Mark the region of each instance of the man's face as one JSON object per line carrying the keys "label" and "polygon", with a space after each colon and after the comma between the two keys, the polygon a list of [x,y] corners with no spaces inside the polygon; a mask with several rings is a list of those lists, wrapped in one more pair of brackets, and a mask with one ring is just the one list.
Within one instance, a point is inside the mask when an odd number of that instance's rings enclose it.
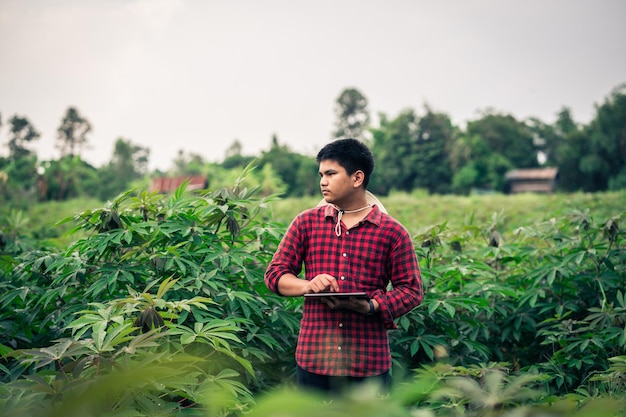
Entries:
{"label": "man's face", "polygon": [[348,196],[355,191],[353,176],[349,176],[346,171],[345,168],[335,161],[331,160],[324,160],[319,163],[320,188],[326,202],[337,204],[343,200]]}

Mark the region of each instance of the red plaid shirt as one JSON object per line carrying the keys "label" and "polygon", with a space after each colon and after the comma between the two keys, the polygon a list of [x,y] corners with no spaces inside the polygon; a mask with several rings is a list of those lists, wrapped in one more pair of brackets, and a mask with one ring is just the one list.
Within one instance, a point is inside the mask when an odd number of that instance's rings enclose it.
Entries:
{"label": "red plaid shirt", "polygon": [[[285,273],[299,274],[304,266],[306,280],[310,280],[320,273],[327,273],[337,278],[340,292],[364,291],[380,304],[380,312],[370,316],[348,310],[332,310],[319,300],[305,298],[295,361],[304,369],[310,372],[324,375],[361,377],[378,375],[390,369],[391,361],[387,330],[396,328],[394,319],[408,312],[421,303],[423,295],[422,280],[412,240],[407,230],[397,221],[374,206],[368,215],[357,225],[347,230],[343,224],[340,238],[334,233],[338,213],[334,207],[327,205],[302,212],[292,222],[282,240],[265,274],[265,281],[269,289],[278,294],[278,281]],[[388,291],[389,281],[393,287]]]}

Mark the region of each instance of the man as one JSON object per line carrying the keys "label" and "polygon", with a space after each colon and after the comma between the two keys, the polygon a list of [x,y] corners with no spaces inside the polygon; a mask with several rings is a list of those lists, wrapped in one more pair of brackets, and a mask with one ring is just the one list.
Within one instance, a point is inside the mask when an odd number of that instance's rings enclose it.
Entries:
{"label": "man", "polygon": [[[374,204],[368,204],[367,186],[374,167],[373,154],[363,143],[355,139],[338,139],[323,147],[317,155],[321,191],[326,203],[300,213],[290,225],[265,273],[265,281],[269,289],[281,295],[296,297],[308,294],[328,293],[330,297],[305,297],[300,330],[296,352],[298,386],[336,392],[347,383],[361,382],[376,378],[384,387],[388,386],[391,361],[387,330],[395,328],[394,319],[408,312],[421,303],[423,296],[421,276],[411,237],[402,225]],[[338,293],[365,292],[368,297],[340,297]],[[305,279],[298,277],[304,265]]]}

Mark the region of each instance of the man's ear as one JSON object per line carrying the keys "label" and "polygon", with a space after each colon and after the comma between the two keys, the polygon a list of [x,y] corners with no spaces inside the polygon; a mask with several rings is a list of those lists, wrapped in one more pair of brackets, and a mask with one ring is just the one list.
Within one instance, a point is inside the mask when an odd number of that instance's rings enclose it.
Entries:
{"label": "man's ear", "polygon": [[353,182],[353,186],[356,188],[360,187],[363,183],[365,176],[364,172],[361,170],[357,170],[352,174]]}

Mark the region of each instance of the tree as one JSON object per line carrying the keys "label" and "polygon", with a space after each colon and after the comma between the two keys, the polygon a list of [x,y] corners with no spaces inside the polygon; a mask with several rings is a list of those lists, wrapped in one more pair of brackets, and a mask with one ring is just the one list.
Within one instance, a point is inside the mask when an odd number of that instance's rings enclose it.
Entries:
{"label": "tree", "polygon": [[504,156],[499,153],[492,150],[486,140],[479,136],[470,136],[463,134],[456,143],[451,152],[451,164],[455,173],[452,179],[452,190],[457,193],[463,194],[467,194],[476,189],[484,189],[498,191],[505,191],[505,178],[506,172],[514,168],[510,161]]}
{"label": "tree", "polygon": [[528,122],[528,126],[533,136],[534,143],[538,152],[538,160],[540,165],[551,166],[558,166],[558,150],[566,141],[568,136],[573,135],[581,129],[573,119],[569,108],[563,107],[557,115],[557,119],[554,125],[547,124],[537,118],[530,118]]}
{"label": "tree", "polygon": [[99,170],[100,172],[101,184],[99,188],[99,194],[102,199],[106,199],[111,198],[122,192],[127,190],[131,182],[142,178],[147,172],[150,150],[141,146],[135,145],[129,140],[118,138],[115,144],[113,155],[111,160],[108,165]]}
{"label": "tree", "polygon": [[113,157],[110,163],[120,175],[132,180],[140,178],[147,173],[147,168],[149,160],[150,150],[147,148],[132,144],[131,140],[126,140],[122,138],[118,138],[115,144],[113,155]]}
{"label": "tree", "polygon": [[72,157],[77,155],[80,156],[82,149],[87,145],[87,135],[92,131],[92,126],[88,120],[81,116],[77,109],[73,107],[69,107],[66,112],[61,124],[57,131],[57,147],[61,153],[61,157],[69,156]]}
{"label": "tree", "polygon": [[240,141],[236,139],[227,149],[225,153],[225,157],[228,158],[235,156],[241,156],[243,147]]}
{"label": "tree", "polygon": [[0,158],[0,191],[2,200],[10,202],[13,207],[26,206],[32,201],[36,190],[37,168],[37,158],[34,152],[29,149],[30,143],[39,138],[40,135],[26,117],[22,117],[15,115],[9,121],[9,140],[7,144],[9,150],[9,154],[7,158]]}
{"label": "tree", "polygon": [[[272,138],[271,146],[269,150],[263,152],[259,162],[260,169],[270,163],[272,168],[286,185],[286,196],[301,196],[305,194],[305,191],[311,188],[310,186],[302,187],[303,181],[312,181],[308,178],[299,179],[299,175],[303,175],[300,169],[306,158],[299,154],[292,152],[290,148],[286,145],[281,145],[278,140],[278,137],[274,134]],[[311,175],[304,174],[308,177]]]}
{"label": "tree", "polygon": [[557,115],[557,120],[555,126],[557,133],[562,137],[567,136],[579,130],[579,126],[574,120],[572,116],[571,111],[568,107],[563,107]]}
{"label": "tree", "polygon": [[373,137],[372,151],[376,157],[376,174],[372,176],[372,180],[369,187],[373,192],[385,195],[391,191],[396,190],[409,192],[416,188],[426,189],[430,193],[444,193],[449,192],[453,174],[450,155],[454,147],[456,132],[447,114],[433,112],[429,106],[425,104],[425,116],[419,117],[413,109],[408,109],[400,113],[395,119],[391,120],[384,114],[379,115],[380,127],[371,129]]}
{"label": "tree", "polygon": [[603,191],[609,189],[616,190],[626,188],[626,83],[615,88],[601,105],[596,107],[596,115],[589,124],[579,129],[571,122],[571,118],[565,113],[560,114],[555,128],[559,133],[563,131],[564,138],[557,150],[556,157],[560,175],[559,184],[566,191],[573,191],[580,190],[588,192]]}
{"label": "tree", "polygon": [[37,131],[26,117],[22,117],[15,115],[9,121],[9,140],[8,144],[9,152],[9,158],[12,160],[16,160],[26,156],[32,155],[33,153],[28,147],[29,144],[40,137],[40,133]]}
{"label": "tree", "polygon": [[242,145],[239,140],[235,140],[227,149],[225,153],[225,158],[221,165],[226,169],[237,168],[242,168],[246,166],[252,162],[256,157],[242,155]]}
{"label": "tree", "polygon": [[488,111],[479,119],[468,123],[467,132],[468,136],[479,136],[486,142],[492,152],[502,155],[516,168],[530,168],[539,166],[537,156],[537,150],[534,144],[532,132],[525,123],[517,121],[513,116],[509,115],[498,114]]}
{"label": "tree", "polygon": [[58,160],[48,161],[43,165],[45,169],[41,177],[44,184],[45,194],[39,197],[46,200],[53,200],[62,201],[86,195],[94,196],[95,190],[98,190],[103,179],[102,173],[92,166],[81,159],[77,156],[72,157],[66,156]]}
{"label": "tree", "polygon": [[173,161],[174,166],[173,170],[173,174],[177,176],[187,176],[202,175],[206,163],[204,159],[201,155],[194,153],[185,153],[182,149],[178,151],[177,159],[176,157]]}
{"label": "tree", "polygon": [[583,174],[580,168],[581,157],[590,153],[590,144],[583,131],[577,131],[565,137],[561,143],[556,147],[556,161],[559,171],[559,187],[565,191],[590,190],[592,181]]}
{"label": "tree", "polygon": [[414,187],[425,188],[431,193],[444,193],[449,192],[453,174],[449,156],[455,140],[455,130],[448,115],[434,112],[426,105],[426,114],[419,119],[415,159],[417,175],[415,179]]}
{"label": "tree", "polygon": [[[6,199],[6,187],[8,180],[8,175],[4,167],[8,165],[8,159],[0,155],[0,201],[4,203]],[[2,129],[2,115],[0,112],[0,132]],[[5,206],[7,205],[2,204]]]}
{"label": "tree", "polygon": [[417,171],[417,141],[419,134],[418,117],[411,108],[400,113],[395,119],[391,120],[384,114],[379,114],[380,127],[372,130],[373,138],[372,151],[376,157],[376,167],[369,188],[375,193],[385,195],[393,190],[410,191],[414,188],[417,178],[421,173]]}
{"label": "tree", "polygon": [[596,116],[591,122],[588,129],[588,136],[591,142],[591,155],[585,155],[581,163],[581,169],[585,174],[592,175],[596,178],[593,191],[603,191],[608,189],[610,184],[615,189],[623,188],[620,184],[626,183],[626,83],[614,88],[604,103],[596,107]]}
{"label": "tree", "polygon": [[368,108],[367,110],[368,102],[366,98],[361,92],[354,88],[346,88],[336,100],[335,109],[336,120],[335,125],[335,130],[333,134],[335,138],[344,137],[360,138],[366,130],[369,125],[370,118]]}
{"label": "tree", "polygon": [[318,171],[318,165],[315,158],[302,155],[298,155],[299,161],[298,169],[295,175],[295,188],[297,191],[296,195],[319,195],[320,191],[320,185]]}

